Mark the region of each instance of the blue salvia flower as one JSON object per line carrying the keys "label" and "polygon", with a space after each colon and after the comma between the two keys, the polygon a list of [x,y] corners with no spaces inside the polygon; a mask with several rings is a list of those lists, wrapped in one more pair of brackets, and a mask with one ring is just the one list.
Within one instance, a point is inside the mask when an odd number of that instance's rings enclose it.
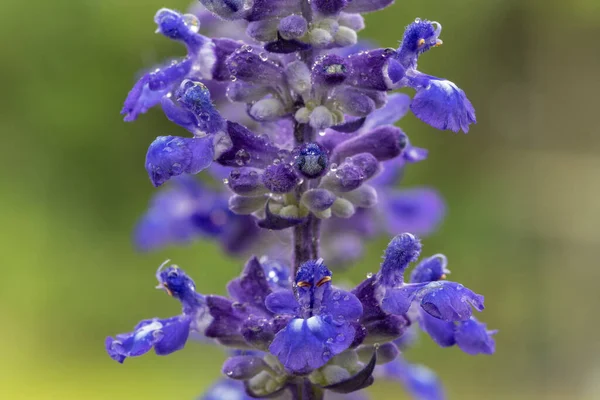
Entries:
{"label": "blue salvia flower", "polygon": [[[484,309],[484,297],[456,282],[448,281],[447,257],[439,254],[421,260],[408,276],[406,269],[420,258],[422,246],[419,236],[431,234],[443,220],[446,207],[441,195],[431,187],[396,188],[410,164],[427,160],[428,150],[415,146],[404,131],[395,125],[408,111],[437,129],[467,132],[475,120],[475,110],[463,91],[452,82],[418,71],[418,57],[442,43],[440,23],[418,19],[408,25],[398,48],[374,48],[356,35],[365,25],[362,13],[385,9],[394,0],[202,0],[188,14],[164,8],[155,14],[156,32],[185,46],[186,54],[181,59],[170,60],[142,74],[127,96],[122,112],[128,122],[158,105],[179,130],[151,142],[144,163],[152,184],[161,187],[135,229],[134,240],[138,248],[145,251],[201,239],[216,240],[227,253],[249,257],[240,275],[227,284],[227,296],[197,294],[193,280],[177,266],[164,264],[157,271],[158,287],[182,303],[182,313],[173,317],[144,319],[129,332],[106,338],[105,347],[110,357],[120,363],[153,350],[161,356],[180,350],[193,338],[203,337],[229,350],[222,368],[223,376],[199,400],[264,398],[308,400],[367,399],[364,389],[380,378],[399,382],[417,400],[440,400],[446,398],[439,379],[428,368],[407,363],[399,353],[410,345],[418,327],[442,347],[456,346],[468,354],[492,354],[495,350],[494,333],[472,315]],[[346,268],[360,257],[366,239],[382,234],[394,236],[384,253],[380,269],[353,288],[338,286],[333,276],[337,268]],[[389,91],[406,87],[416,90],[414,97]],[[206,170],[203,182],[193,176]]]}

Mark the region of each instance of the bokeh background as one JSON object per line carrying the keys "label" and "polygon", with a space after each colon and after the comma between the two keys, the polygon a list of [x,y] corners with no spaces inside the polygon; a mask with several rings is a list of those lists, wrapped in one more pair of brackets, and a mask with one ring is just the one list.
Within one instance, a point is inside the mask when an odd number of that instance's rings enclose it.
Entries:
{"label": "bokeh background", "polygon": [[[202,293],[224,293],[224,283],[238,272],[242,262],[223,255],[210,241],[148,254],[138,254],[131,245],[131,230],[154,191],[142,166],[147,145],[158,135],[182,133],[156,109],[133,124],[122,123],[119,109],[137,70],[183,50],[176,44],[154,34],[153,14],[161,5],[186,10],[188,0],[76,0],[34,1],[3,0],[0,15],[0,79],[2,90],[0,113],[2,179],[0,202],[0,399],[193,399],[218,376],[223,354],[217,349],[193,343],[167,358],[150,355],[118,365],[104,353],[103,342],[106,335],[130,330],[139,319],[178,314],[179,305],[153,289],[155,267],[168,257],[192,273]],[[440,232],[425,241],[425,254],[442,252],[448,255],[453,278],[485,295],[487,308],[480,318],[499,330],[496,355],[471,357],[455,349],[439,349],[425,336],[405,357],[434,368],[446,384],[451,399],[600,399],[600,345],[599,332],[600,280],[600,138],[599,131],[600,97],[600,3],[596,0],[417,0],[403,2],[367,18],[368,28],[361,34],[385,46],[395,46],[407,24],[417,16],[442,22],[444,46],[423,56],[419,69],[454,81],[468,93],[480,121],[467,135],[438,132],[409,115],[400,123],[415,144],[430,149],[430,159],[409,169],[404,184],[431,184],[441,189],[451,210]],[[368,255],[347,277],[356,280],[377,269],[386,238],[370,243]],[[372,391],[378,399],[404,399],[399,385],[382,384]]]}

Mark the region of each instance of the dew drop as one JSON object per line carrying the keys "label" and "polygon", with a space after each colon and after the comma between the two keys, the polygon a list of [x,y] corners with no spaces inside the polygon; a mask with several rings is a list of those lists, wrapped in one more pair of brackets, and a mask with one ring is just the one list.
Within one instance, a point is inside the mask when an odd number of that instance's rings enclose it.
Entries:
{"label": "dew drop", "polygon": [[369,279],[373,277],[373,273],[371,272],[370,272],[366,274],[366,277]]}
{"label": "dew drop", "polygon": [[345,336],[342,334],[338,334],[336,337],[336,341],[339,342],[343,342],[345,340]]}
{"label": "dew drop", "polygon": [[266,53],[267,52],[261,52],[260,51],[259,56],[262,61],[267,61],[268,57]]}
{"label": "dew drop", "polygon": [[347,301],[351,298],[349,297],[351,296],[348,295],[344,296],[343,300],[346,301]]}
{"label": "dew drop", "polygon": [[323,352],[322,355],[324,361],[328,360],[331,356],[331,352],[326,350],[326,351]]}
{"label": "dew drop", "polygon": [[341,293],[339,291],[335,291],[337,292],[334,292],[332,296],[333,300],[339,300],[341,296]]}
{"label": "dew drop", "polygon": [[224,177],[223,182],[225,185],[228,185],[229,181],[226,177],[225,179]]}
{"label": "dew drop", "polygon": [[326,343],[331,344],[333,343],[334,339],[330,337],[330,339],[329,337],[326,341]]}

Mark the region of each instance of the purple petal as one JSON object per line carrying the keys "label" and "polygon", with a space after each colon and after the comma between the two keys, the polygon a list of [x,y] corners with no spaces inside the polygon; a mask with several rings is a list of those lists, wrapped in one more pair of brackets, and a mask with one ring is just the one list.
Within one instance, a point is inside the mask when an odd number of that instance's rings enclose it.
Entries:
{"label": "purple petal", "polygon": [[466,134],[469,129],[469,125],[476,122],[475,110],[463,91],[452,82],[431,76],[424,75],[425,85],[421,82],[413,86],[417,91],[411,104],[411,109],[414,114],[424,122],[438,129],[445,130],[450,130],[454,132],[461,130]]}
{"label": "purple petal", "polygon": [[448,347],[452,346],[456,343],[455,338],[455,323],[441,320],[432,316],[425,312],[421,312],[419,318],[419,324],[422,330],[428,334],[440,347]]}
{"label": "purple petal", "polygon": [[384,106],[376,110],[367,117],[363,127],[361,131],[367,131],[382,125],[393,125],[403,117],[408,112],[411,100],[408,95],[401,93],[393,93],[395,94],[388,95],[387,102]]}
{"label": "purple petal", "polygon": [[297,300],[292,291],[288,290],[281,290],[276,292],[272,293],[266,298],[265,303],[266,308],[273,313],[278,315],[285,314],[293,315],[297,315],[299,311],[299,304]]}
{"label": "purple petal", "polygon": [[242,81],[255,84],[259,84],[273,86],[281,82],[283,78],[283,68],[279,65],[268,59],[259,55],[260,51],[249,46],[242,46],[228,57],[226,64],[233,76]]}
{"label": "purple petal", "polygon": [[363,308],[361,303],[357,297],[353,294],[337,288],[333,287],[323,297],[321,316],[322,315],[331,315],[336,322],[349,322],[357,320],[360,318],[363,312]]}
{"label": "purple petal", "polygon": [[157,354],[162,355],[166,355],[183,348],[188,337],[190,324],[190,318],[183,316],[179,316],[163,320],[157,318],[140,322],[131,333],[117,335],[115,339],[108,337],[105,342],[105,346],[108,353],[112,358],[121,363],[128,357],[140,356],[146,353],[154,346]]}
{"label": "purple petal", "polygon": [[272,341],[276,333],[284,327],[289,319],[280,317],[272,321],[266,318],[253,316],[251,316],[244,321],[241,329],[241,333],[245,341],[253,347],[261,350],[268,351],[268,348]]}
{"label": "purple petal", "polygon": [[177,83],[186,77],[190,72],[193,65],[193,60],[187,57],[180,61],[173,61],[170,65],[158,69],[153,72],[149,73],[148,82],[148,88],[152,91],[162,91],[170,89],[176,83]]}
{"label": "purple petal", "polygon": [[386,72],[388,60],[396,54],[394,49],[388,48],[386,49],[379,49],[362,52],[350,55],[348,59],[350,74],[347,80],[348,83],[356,87],[381,91],[386,91],[392,87]]}
{"label": "purple petal", "polygon": [[162,334],[162,339],[154,346],[156,354],[161,355],[168,355],[183,348],[189,336],[191,319],[189,317],[181,316],[163,320],[164,328],[161,330]]}
{"label": "purple petal", "polygon": [[402,65],[405,68],[414,70],[416,68],[418,57],[428,50],[441,44],[441,40],[438,39],[441,32],[441,25],[438,23],[418,18],[406,27],[401,44],[398,50],[397,59]]}
{"label": "purple petal", "polygon": [[193,138],[186,138],[171,136],[160,136],[149,147],[146,157],[146,169],[154,186],[159,186],[172,177],[180,175],[184,173],[191,174],[195,174],[206,168],[212,163],[214,155],[214,150],[213,137]]}
{"label": "purple petal", "polygon": [[216,38],[212,40],[214,47],[214,55],[215,61],[212,67],[212,79],[219,81],[224,81],[229,82],[231,79],[231,73],[226,63],[227,60],[230,55],[244,44],[242,41],[235,40],[227,38]]}
{"label": "purple petal", "polygon": [[314,316],[307,319],[295,318],[282,330],[276,336],[269,349],[272,354],[276,356],[288,371],[297,374],[305,374],[324,365],[334,356],[347,349],[353,341],[355,332],[353,327],[347,324],[338,326],[319,316]]}
{"label": "purple petal", "polygon": [[495,341],[492,336],[498,332],[496,330],[489,332],[486,328],[486,324],[479,322],[476,318],[472,317],[471,318],[458,324],[455,335],[456,343],[461,350],[468,354],[474,355],[481,354],[493,354],[495,351]]}
{"label": "purple petal", "polygon": [[410,282],[416,283],[437,281],[446,278],[444,277],[451,272],[446,268],[447,264],[447,258],[442,254],[437,254],[435,255],[421,260],[411,273]]}
{"label": "purple petal", "polygon": [[172,101],[170,97],[165,96],[160,100],[163,111],[168,119],[173,122],[181,126],[190,132],[195,135],[200,134],[199,124],[197,119],[195,115],[190,111],[178,106]]}
{"label": "purple petal", "polygon": [[254,400],[254,398],[247,395],[243,382],[225,378],[220,380],[212,386],[199,398],[196,400],[225,400],[223,399],[232,400]]}
{"label": "purple petal", "polygon": [[278,30],[281,35],[284,39],[293,39],[301,37],[307,32],[308,27],[308,23],[304,17],[300,15],[290,15],[286,17],[281,19],[278,26]]}
{"label": "purple petal", "polygon": [[405,284],[398,288],[391,289],[387,289],[381,303],[382,309],[390,314],[403,315],[407,313],[418,292],[424,288],[426,284]]}
{"label": "purple petal", "polygon": [[210,314],[213,318],[210,324],[207,328],[205,332],[206,337],[218,339],[222,343],[226,345],[232,345],[238,347],[242,347],[245,342],[240,330],[245,320],[254,312],[254,308],[243,304],[239,302],[235,302],[224,297],[211,295],[206,297],[206,301]]}
{"label": "purple petal", "polygon": [[380,343],[397,339],[403,336],[410,324],[410,321],[405,317],[401,315],[385,315],[380,318],[364,322],[364,325],[367,331],[367,335],[365,339],[365,342],[373,344]]}
{"label": "purple petal", "polygon": [[357,13],[370,12],[380,10],[385,8],[392,4],[395,0],[351,0],[348,4],[344,10],[344,12],[351,13]]}
{"label": "purple petal", "polygon": [[186,44],[191,53],[196,54],[202,45],[208,41],[207,37],[197,34],[200,23],[196,17],[190,14],[184,15],[169,9],[163,8],[158,11],[154,19],[158,27],[158,32],[171,39],[180,41]]}
{"label": "purple petal", "polygon": [[345,86],[335,90],[332,96],[339,105],[342,111],[346,114],[359,117],[365,117],[371,113],[376,109],[376,104],[372,98],[358,89],[349,86]]}
{"label": "purple petal", "polygon": [[358,298],[362,305],[363,313],[360,320],[364,323],[373,320],[377,320],[382,318],[387,314],[381,309],[381,305],[376,292],[380,289],[377,283],[377,278],[370,273],[370,276],[353,289],[352,293]]}
{"label": "purple petal", "polygon": [[429,369],[421,365],[411,365],[401,358],[396,361],[386,364],[382,368],[383,374],[386,378],[399,381],[411,395],[416,400],[444,400],[446,397],[441,383],[435,374]]}
{"label": "purple petal", "polygon": [[153,91],[149,89],[148,84],[150,74],[145,74],[139,79],[128,94],[121,111],[121,115],[125,115],[124,120],[130,122],[137,119],[138,115],[146,112],[160,102],[162,97],[170,90],[170,88],[157,91]]}
{"label": "purple petal", "polygon": [[403,233],[396,236],[391,240],[386,249],[384,255],[384,260],[381,265],[381,269],[379,273],[381,284],[387,287],[393,287],[403,282],[404,273],[409,264],[417,260],[420,254],[422,245],[419,239],[410,233]]}
{"label": "purple petal", "polygon": [[385,227],[388,233],[395,234],[398,232],[411,232],[417,235],[423,236],[431,234],[438,228],[445,215],[446,209],[445,203],[438,191],[430,188],[414,188],[403,190],[387,190],[383,192],[380,201],[382,213],[385,223]]}
{"label": "purple petal", "polygon": [[280,153],[280,149],[267,139],[256,135],[240,124],[228,121],[227,124],[227,132],[231,140],[232,144],[231,148],[221,153],[217,159],[218,163],[225,166],[236,167],[246,166],[251,167],[263,168],[271,164],[274,159],[278,157],[278,153]]}
{"label": "purple petal", "polygon": [[243,168],[238,168],[231,171],[227,180],[228,187],[235,193],[244,196],[252,196],[266,193],[267,191],[262,182],[263,171],[255,168],[241,167]]}
{"label": "purple petal", "polygon": [[195,115],[197,122],[198,128],[201,133],[210,135],[223,132],[225,128],[225,121],[213,105],[209,89],[202,82],[193,80],[186,79],[180,85],[176,93],[176,97],[177,101],[181,106]]}
{"label": "purple petal", "polygon": [[310,189],[303,193],[301,200],[302,204],[306,206],[310,210],[313,212],[319,212],[324,211],[331,208],[337,197],[331,192],[325,189]]}
{"label": "purple petal", "polygon": [[265,299],[272,291],[268,283],[262,266],[256,257],[251,257],[247,262],[239,278],[237,278],[229,282],[227,289],[231,297],[242,303],[252,304],[256,307],[263,310],[267,315],[267,310],[264,305]]}
{"label": "purple petal", "polygon": [[269,165],[264,171],[262,178],[263,183],[267,189],[273,193],[287,193],[293,190],[299,183],[300,179],[296,174],[293,167],[289,164],[280,162],[277,164]]}
{"label": "purple petal", "polygon": [[422,308],[428,313],[434,317],[447,321],[461,321],[468,320],[472,314],[471,305],[479,311],[484,310],[484,297],[475,293],[462,285],[455,282],[439,281],[430,283],[425,287],[420,295],[422,298],[420,303]]}
{"label": "purple petal", "polygon": [[250,355],[240,355],[228,358],[225,362],[222,368],[222,372],[230,378],[238,380],[248,380],[250,379],[262,371],[268,368],[268,367],[261,357]]}
{"label": "purple petal", "polygon": [[407,143],[406,136],[400,128],[386,125],[354,137],[341,143],[336,146],[331,157],[332,161],[338,163],[342,160],[353,155],[366,152],[370,153],[380,161],[389,160],[398,156],[401,154]]}

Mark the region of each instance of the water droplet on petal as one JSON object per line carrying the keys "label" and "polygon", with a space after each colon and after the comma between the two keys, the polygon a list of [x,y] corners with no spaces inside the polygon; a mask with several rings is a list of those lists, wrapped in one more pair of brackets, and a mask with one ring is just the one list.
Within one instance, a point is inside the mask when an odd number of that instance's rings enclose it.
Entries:
{"label": "water droplet on petal", "polygon": [[230,181],[226,178],[225,179],[224,177],[223,182],[226,186],[229,182]]}
{"label": "water droplet on petal", "polygon": [[345,336],[342,334],[338,334],[336,337],[336,341],[339,342],[343,342],[345,340]]}
{"label": "water droplet on petal", "polygon": [[369,279],[373,277],[373,273],[372,272],[368,272],[370,273],[367,273],[366,277]]}

